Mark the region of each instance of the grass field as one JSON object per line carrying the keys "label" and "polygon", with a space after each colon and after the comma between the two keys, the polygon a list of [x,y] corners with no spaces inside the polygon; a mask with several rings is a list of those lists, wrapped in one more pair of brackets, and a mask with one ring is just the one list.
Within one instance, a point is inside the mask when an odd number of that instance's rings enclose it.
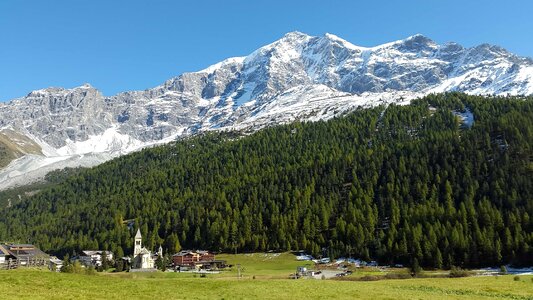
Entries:
{"label": "grass field", "polygon": [[227,254],[217,255],[217,259],[226,260],[228,264],[233,265],[229,272],[220,275],[227,277],[237,277],[237,264],[241,264],[241,275],[246,278],[255,276],[258,279],[287,279],[290,273],[295,273],[298,266],[312,267],[315,263],[308,261],[296,261],[295,256],[290,253],[252,253],[250,254]]}
{"label": "grass field", "polygon": [[[46,270],[26,269],[0,271],[0,299],[294,299],[298,298],[307,299],[527,299],[533,300],[533,276],[521,276],[517,282],[513,276],[452,278],[425,278],[394,280],[362,281],[313,280],[309,279],[290,280],[285,278],[298,266],[306,264],[294,260],[294,256],[287,254],[220,255],[216,258],[225,259],[232,265],[241,264],[243,277],[238,280],[235,266],[231,271],[216,275],[209,275],[205,278],[188,273],[111,273],[88,275],[53,273]],[[366,271],[353,275],[371,274],[373,271]]]}

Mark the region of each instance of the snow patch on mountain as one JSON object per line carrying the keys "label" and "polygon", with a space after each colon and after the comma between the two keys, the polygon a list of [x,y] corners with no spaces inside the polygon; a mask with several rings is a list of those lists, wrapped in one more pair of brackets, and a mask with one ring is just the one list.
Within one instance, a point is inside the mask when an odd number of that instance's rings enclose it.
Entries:
{"label": "snow patch on mountain", "polygon": [[126,134],[122,134],[117,131],[117,127],[115,124],[114,126],[105,130],[102,134],[96,135],[90,135],[88,139],[84,141],[73,141],[69,139],[65,140],[66,145],[56,150],[59,156],[79,155],[91,153],[115,153],[122,154],[131,152],[140,148],[144,145],[144,143]]}

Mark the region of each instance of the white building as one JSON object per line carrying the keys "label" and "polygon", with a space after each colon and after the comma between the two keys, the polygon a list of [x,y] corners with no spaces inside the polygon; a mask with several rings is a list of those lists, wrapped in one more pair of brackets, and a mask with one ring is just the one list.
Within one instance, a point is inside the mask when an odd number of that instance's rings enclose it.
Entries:
{"label": "white building", "polygon": [[142,246],[142,237],[139,228],[134,239],[134,255],[132,265],[132,269],[147,269],[147,270],[155,268],[155,263],[152,254],[149,250]]}
{"label": "white building", "polygon": [[54,256],[51,256],[49,262],[49,268],[51,271],[60,272],[60,271],[63,266],[63,261]]}
{"label": "white building", "polygon": [[93,266],[97,267],[102,265],[102,256],[105,251],[106,255],[108,261],[112,261],[113,259],[113,253],[109,251],[93,250],[85,250],[80,254],[79,259],[80,263],[86,266]]}

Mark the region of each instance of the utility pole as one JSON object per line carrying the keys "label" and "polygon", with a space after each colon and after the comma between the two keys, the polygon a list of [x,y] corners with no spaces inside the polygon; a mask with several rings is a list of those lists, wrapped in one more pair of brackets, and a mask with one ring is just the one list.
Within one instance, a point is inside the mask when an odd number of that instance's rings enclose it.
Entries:
{"label": "utility pole", "polygon": [[238,273],[238,277],[240,280],[241,276],[241,264],[237,264]]}

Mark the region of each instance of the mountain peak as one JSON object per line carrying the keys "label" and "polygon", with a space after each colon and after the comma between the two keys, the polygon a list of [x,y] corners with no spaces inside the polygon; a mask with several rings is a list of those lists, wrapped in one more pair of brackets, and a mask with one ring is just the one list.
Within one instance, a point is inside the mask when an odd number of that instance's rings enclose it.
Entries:
{"label": "mountain peak", "polygon": [[432,51],[438,49],[438,44],[429,38],[421,34],[416,34],[409,37],[399,41],[393,44],[398,45],[398,50],[403,51],[409,52]]}
{"label": "mountain peak", "polygon": [[410,36],[404,39],[405,40],[416,40],[423,41],[434,42],[431,39],[422,34],[418,33],[415,34]]}
{"label": "mountain peak", "polygon": [[94,89],[94,88],[91,84],[87,83],[84,83],[84,84],[77,87],[74,89]]}
{"label": "mountain peak", "polygon": [[300,45],[304,43],[312,38],[312,36],[306,34],[298,31],[293,31],[286,34],[280,39],[271,44],[266,46],[267,48],[271,45],[279,46],[280,45]]}
{"label": "mountain peak", "polygon": [[297,31],[292,31],[285,34],[282,39],[285,38],[293,39],[298,38],[309,38],[310,36],[304,33]]}
{"label": "mountain peak", "polygon": [[346,48],[350,49],[361,50],[365,48],[363,47],[357,46],[351,43],[344,39],[339,37],[336,35],[329,33],[325,33],[323,38],[335,43],[337,43],[341,45]]}
{"label": "mountain peak", "polygon": [[474,94],[533,95],[533,60],[504,53],[502,48],[486,44],[466,49],[459,45],[451,43],[440,46],[430,39],[420,34],[375,47],[356,46],[333,34],[327,33],[322,36],[312,36],[294,31],[244,57],[229,58],[202,71],[181,74],[152,89],[126,92],[106,98],[89,84],[69,89],[51,88],[35,91],[24,97],[5,104],[0,111],[0,128],[10,128],[34,138],[47,156],[17,160],[10,169],[0,170],[0,189],[38,178],[47,170],[84,165],[93,165],[140,148],[211,130],[231,130],[254,131],[275,124],[282,124],[297,120],[306,121],[327,119],[353,110],[357,107],[378,105],[411,99],[429,93],[458,91]]}
{"label": "mountain peak", "polygon": [[433,40],[421,34],[417,34],[410,36],[402,41],[405,43],[411,43],[420,45],[435,46],[437,45]]}
{"label": "mountain peak", "polygon": [[324,36],[326,38],[332,40],[341,41],[345,41],[345,40],[341,38],[334,34],[329,33],[325,33]]}
{"label": "mountain peak", "polygon": [[473,48],[474,50],[479,51],[496,54],[510,54],[507,50],[499,46],[486,43],[483,43]]}

